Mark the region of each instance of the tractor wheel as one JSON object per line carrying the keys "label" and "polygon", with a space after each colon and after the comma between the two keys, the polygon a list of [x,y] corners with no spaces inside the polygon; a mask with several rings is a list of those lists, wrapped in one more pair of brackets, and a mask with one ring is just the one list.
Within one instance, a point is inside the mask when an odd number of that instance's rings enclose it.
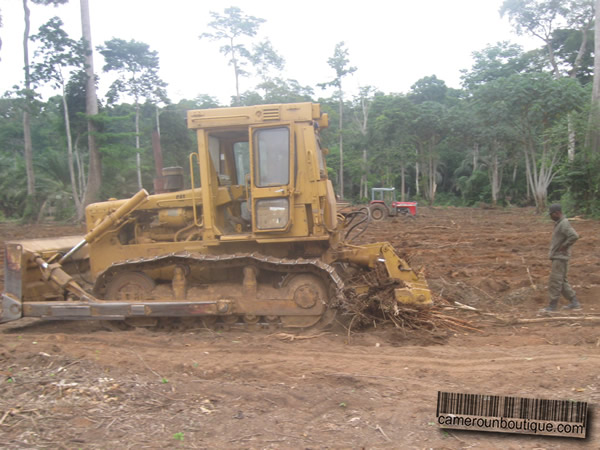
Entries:
{"label": "tractor wheel", "polygon": [[388,215],[388,212],[386,207],[380,204],[375,204],[370,207],[371,215],[372,220],[377,221],[381,221],[385,219]]}

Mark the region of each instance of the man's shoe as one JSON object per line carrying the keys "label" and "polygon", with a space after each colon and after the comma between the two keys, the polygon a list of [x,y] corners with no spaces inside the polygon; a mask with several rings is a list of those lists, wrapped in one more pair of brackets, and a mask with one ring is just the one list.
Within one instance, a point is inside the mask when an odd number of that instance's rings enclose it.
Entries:
{"label": "man's shoe", "polygon": [[570,303],[570,304],[563,307],[562,309],[564,310],[568,310],[577,311],[582,309],[581,305],[578,303]]}

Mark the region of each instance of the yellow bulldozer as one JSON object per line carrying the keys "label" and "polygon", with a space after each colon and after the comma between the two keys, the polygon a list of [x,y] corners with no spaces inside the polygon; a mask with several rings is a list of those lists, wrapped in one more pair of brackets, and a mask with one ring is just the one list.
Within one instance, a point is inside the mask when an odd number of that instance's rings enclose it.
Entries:
{"label": "yellow bulldozer", "polygon": [[188,111],[187,126],[197,132],[198,149],[189,156],[190,188],[183,189],[183,171],[171,170],[166,181],[166,192],[150,195],[143,189],[130,199],[101,202],[86,207],[86,235],[80,236],[7,242],[5,250],[4,288],[0,323],[31,316],[46,319],[98,319],[117,326],[152,326],[161,321],[201,321],[205,324],[267,324],[290,328],[321,327],[330,322],[349,289],[365,293],[369,288],[367,277],[357,277],[356,273],[379,274],[377,280],[393,283],[396,302],[425,306],[433,301],[422,271],[412,270],[389,243],[351,245],[349,235],[360,219],[336,213],[336,196],[328,176],[325,159],[326,150],[321,147],[320,130],[328,126],[328,118],[316,103],[294,103]]}

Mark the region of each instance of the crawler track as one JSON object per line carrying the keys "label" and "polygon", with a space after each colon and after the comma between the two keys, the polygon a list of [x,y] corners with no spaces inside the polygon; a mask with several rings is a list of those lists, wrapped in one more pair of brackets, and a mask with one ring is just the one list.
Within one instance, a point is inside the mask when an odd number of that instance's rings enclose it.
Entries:
{"label": "crawler track", "polygon": [[[144,326],[158,322],[163,326],[187,324],[194,326],[201,320],[204,325],[222,324],[229,326],[238,324],[251,325],[276,325],[295,328],[320,327],[328,324],[333,317],[332,312],[343,300],[344,282],[334,268],[318,259],[291,259],[266,256],[256,253],[244,253],[221,255],[214,255],[189,252],[180,252],[149,258],[142,258],[117,262],[113,264],[99,275],[94,287],[94,295],[104,299],[112,282],[127,273],[148,273],[168,267],[184,266],[191,272],[205,270],[228,272],[236,271],[248,266],[256,268],[262,273],[269,273],[280,280],[276,285],[282,291],[288,279],[296,280],[296,284],[304,275],[308,276],[297,295],[303,295],[302,289],[311,289],[309,280],[312,275],[320,280],[326,288],[324,295],[324,307],[314,306],[319,311],[314,315],[310,315],[310,307],[303,311],[300,306],[296,311],[278,308],[275,300],[272,311],[267,313],[264,306],[256,313],[217,315],[206,314],[201,317],[155,318],[150,322],[139,319],[127,320],[132,324],[140,323]],[[161,298],[159,291],[155,290],[151,299],[158,302],[179,301],[169,291],[163,290],[167,298]],[[257,301],[267,304],[258,294]],[[222,289],[223,295],[228,292]],[[194,301],[192,297],[187,301]]]}

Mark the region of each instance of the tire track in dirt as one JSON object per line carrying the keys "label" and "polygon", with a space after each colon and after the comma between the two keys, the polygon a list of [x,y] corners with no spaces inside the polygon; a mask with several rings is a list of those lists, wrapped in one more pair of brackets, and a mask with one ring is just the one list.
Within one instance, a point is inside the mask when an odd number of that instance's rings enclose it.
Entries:
{"label": "tire track in dirt", "polygon": [[[600,365],[600,356],[586,348],[567,347],[545,346],[515,348],[509,351],[484,348],[475,349],[471,348],[380,348],[350,347],[344,344],[344,339],[328,339],[320,343],[276,343],[269,336],[241,336],[236,333],[223,333],[221,338],[230,342],[198,342],[204,335],[188,335],[176,340],[178,345],[173,346],[173,336],[144,336],[145,332],[127,332],[125,341],[120,333],[100,332],[90,336],[70,336],[68,340],[62,336],[28,335],[28,339],[35,339],[41,351],[52,352],[58,344],[61,354],[77,359],[100,357],[106,367],[130,367],[134,369],[142,362],[146,368],[169,378],[178,373],[185,373],[198,382],[216,380],[221,384],[241,380],[245,383],[258,383],[262,380],[304,383],[320,380],[323,385],[332,388],[343,386],[354,389],[361,389],[367,386],[381,387],[393,383],[401,385],[403,390],[423,391],[428,389],[443,390],[463,388],[468,385],[477,386],[479,381],[501,377],[506,380],[519,380],[526,374],[551,374],[556,378],[556,367],[562,366],[561,377],[577,377],[578,373],[596,373]],[[279,393],[283,405],[303,400],[287,393]],[[155,358],[168,347],[168,355],[160,358],[160,369],[154,367]],[[245,337],[250,343],[242,343]],[[324,347],[336,349],[324,351]]]}

